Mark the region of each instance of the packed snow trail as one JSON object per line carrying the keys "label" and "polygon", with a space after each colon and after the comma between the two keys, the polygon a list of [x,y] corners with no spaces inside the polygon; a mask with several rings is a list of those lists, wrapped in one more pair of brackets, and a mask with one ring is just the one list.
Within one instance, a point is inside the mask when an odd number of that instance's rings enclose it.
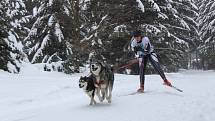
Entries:
{"label": "packed snow trail", "polygon": [[167,74],[168,79],[172,80],[172,84],[184,90],[183,94],[171,88],[162,85],[162,81],[158,75],[146,75],[146,94],[128,95],[128,94],[136,91],[139,83],[139,76],[115,74],[115,82],[113,94],[113,100],[110,105],[106,102],[98,104],[94,106],[89,106],[89,99],[82,90],[78,88],[78,80],[81,75],[87,75],[87,73],[70,75],[54,72],[40,72],[37,67],[26,65],[25,69],[20,75],[9,74],[0,70],[0,121],[96,121],[100,120],[105,121],[215,121],[215,104],[214,106],[215,98],[215,72],[211,71],[187,71],[185,70],[178,73],[173,73]]}

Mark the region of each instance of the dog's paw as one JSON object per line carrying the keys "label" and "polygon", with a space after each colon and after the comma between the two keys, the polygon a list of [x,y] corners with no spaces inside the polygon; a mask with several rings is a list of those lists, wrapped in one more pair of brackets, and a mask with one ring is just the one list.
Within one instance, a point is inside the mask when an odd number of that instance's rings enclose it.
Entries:
{"label": "dog's paw", "polygon": [[89,104],[90,106],[98,104],[96,103],[98,102],[94,101]]}
{"label": "dog's paw", "polygon": [[96,106],[97,103],[94,99],[94,103]]}
{"label": "dog's paw", "polygon": [[99,98],[100,102],[103,102],[105,100],[103,98]]}
{"label": "dog's paw", "polygon": [[109,104],[110,103],[112,102],[111,99],[111,98],[106,98]]}

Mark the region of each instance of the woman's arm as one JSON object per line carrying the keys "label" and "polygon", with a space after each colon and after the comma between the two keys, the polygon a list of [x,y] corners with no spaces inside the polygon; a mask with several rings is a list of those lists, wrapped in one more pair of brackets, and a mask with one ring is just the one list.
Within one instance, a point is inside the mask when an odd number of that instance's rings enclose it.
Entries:
{"label": "woman's arm", "polygon": [[154,52],[154,47],[151,43],[148,37],[145,37],[145,41],[147,41],[150,47],[149,48],[148,52]]}

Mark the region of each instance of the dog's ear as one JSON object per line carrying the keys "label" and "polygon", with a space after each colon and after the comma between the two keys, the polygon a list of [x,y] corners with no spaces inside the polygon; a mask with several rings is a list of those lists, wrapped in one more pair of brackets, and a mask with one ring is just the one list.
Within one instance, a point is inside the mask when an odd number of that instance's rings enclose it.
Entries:
{"label": "dog's ear", "polygon": [[88,79],[86,78],[88,77],[84,76],[84,80]]}
{"label": "dog's ear", "polygon": [[99,62],[100,66],[105,67],[105,63],[103,62]]}

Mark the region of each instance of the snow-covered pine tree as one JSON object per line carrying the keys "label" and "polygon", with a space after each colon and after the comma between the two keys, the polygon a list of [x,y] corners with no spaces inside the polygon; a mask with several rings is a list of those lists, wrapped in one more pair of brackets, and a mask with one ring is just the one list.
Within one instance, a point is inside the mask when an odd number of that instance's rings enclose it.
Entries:
{"label": "snow-covered pine tree", "polygon": [[198,5],[199,9],[199,15],[197,19],[197,21],[199,25],[199,34],[200,40],[199,38],[200,43],[199,44],[199,48],[197,49],[199,52],[201,63],[203,69],[214,69],[215,67],[214,60],[215,62],[215,53],[214,55],[215,49],[215,27],[214,29],[215,21],[215,2],[212,0],[196,0],[196,4]]}
{"label": "snow-covered pine tree", "polygon": [[21,26],[20,24],[25,21],[22,17],[23,16],[25,11],[24,10],[25,5],[24,5],[22,0],[13,1],[3,0],[1,1],[0,2],[0,22],[1,26],[0,31],[0,60],[1,64],[0,65],[0,69],[11,72],[12,73],[18,73],[20,70],[20,65],[23,60],[25,57],[24,53],[22,51],[23,46],[20,40],[21,40],[19,35],[18,32],[21,32]]}
{"label": "snow-covered pine tree", "polygon": [[112,11],[109,9],[115,7],[110,5],[114,5],[113,1],[103,0],[91,0],[86,2],[85,3],[85,9],[83,9],[85,17],[84,17],[82,25],[82,35],[86,36],[81,40],[81,43],[85,43],[85,48],[89,48],[87,49],[85,49],[88,54],[90,53],[94,53],[96,57],[97,56],[99,56],[100,60],[103,61],[105,60],[104,56],[103,56],[106,51],[107,53],[107,49],[106,47],[111,44],[109,38],[113,32],[114,27],[112,26],[115,26],[113,21],[109,18],[111,18],[111,14],[115,14],[116,13]]}
{"label": "snow-covered pine tree", "polygon": [[195,3],[194,0],[183,0],[181,3],[177,2],[174,4],[179,13],[180,17],[186,22],[189,27],[188,29],[183,29],[177,33],[180,37],[182,39],[186,42],[188,43],[189,50],[188,48],[187,52],[189,52],[185,54],[186,60],[189,60],[188,64],[188,68],[194,68],[190,65],[192,65],[192,61],[194,60],[194,56],[199,45],[199,38],[198,33],[199,31],[198,26],[198,22],[197,24],[196,19],[199,15],[198,10],[198,8]]}
{"label": "snow-covered pine tree", "polygon": [[[164,15],[168,18],[165,18],[161,17],[159,24],[161,25],[162,29],[166,32],[163,39],[162,38],[159,45],[157,46],[162,45],[161,49],[158,49],[164,52],[163,56],[166,58],[165,62],[169,62],[168,65],[172,65],[172,67],[170,66],[174,71],[178,68],[187,68],[188,64],[188,55],[187,57],[188,51],[196,47],[195,43],[197,38],[197,24],[194,20],[197,15],[198,15],[197,10],[198,9],[193,2],[194,1],[186,0],[176,0],[174,1],[170,1],[162,2],[158,3],[161,9],[162,15]],[[158,37],[161,38],[163,37]]]}
{"label": "snow-covered pine tree", "polygon": [[65,67],[67,71],[66,73],[69,73],[71,69],[70,65],[73,65],[75,71],[78,72],[79,72],[79,66],[82,66],[85,61],[86,63],[86,59],[87,57],[85,53],[87,52],[84,44],[82,43],[80,43],[80,41],[83,37],[83,33],[80,29],[84,27],[82,25],[83,21],[83,17],[84,19],[85,17],[83,14],[83,10],[85,7],[85,2],[89,1],[87,0],[68,0],[68,3],[66,7],[67,8],[67,12],[69,16],[64,23],[65,29],[64,28],[66,34],[65,35],[68,39],[67,43],[72,50],[73,54],[68,57],[64,64],[64,68]]}
{"label": "snow-covered pine tree", "polygon": [[24,17],[24,18],[28,21],[22,24],[23,27],[26,32],[24,34],[23,32],[24,38],[23,40],[27,37],[33,25],[37,19],[37,16],[38,8],[41,4],[41,1],[43,0],[23,0],[23,1],[25,5],[26,13]]}
{"label": "snow-covered pine tree", "polygon": [[10,13],[9,11],[10,15],[10,19],[11,17],[10,22],[11,26],[14,26],[10,29],[13,31],[17,34],[17,38],[19,41],[23,41],[25,37],[26,37],[28,32],[28,28],[25,27],[25,24],[28,23],[28,19],[27,12],[26,7],[24,1],[26,0],[10,0],[12,1],[8,1],[9,6],[8,6]]}
{"label": "snow-covered pine tree", "polygon": [[[123,47],[130,39],[128,29],[135,28],[137,24],[133,24],[138,22],[138,19],[134,18],[133,17],[133,16],[139,14],[137,13],[141,13],[141,10],[134,11],[138,5],[137,1],[125,0],[91,0],[87,2],[86,3],[86,9],[84,10],[85,16],[85,21],[83,25],[85,38],[83,39],[82,43],[87,43],[89,52],[94,51],[97,55],[101,55],[102,61],[106,60],[109,62],[107,63],[115,64],[117,60],[121,60],[121,56],[116,57],[118,56],[116,55],[122,55],[126,53],[123,51]],[[119,39],[119,29],[123,29],[123,31],[121,31],[123,37]],[[130,24],[133,23],[132,25]]]}
{"label": "snow-covered pine tree", "polygon": [[184,27],[186,27],[186,28],[181,30],[182,32],[180,33],[179,31],[178,35],[181,36],[179,37],[188,43],[190,51],[195,50],[197,48],[198,44],[197,40],[198,38],[198,23],[194,20],[199,16],[198,11],[198,7],[195,5],[194,0],[182,0],[181,2],[179,1],[174,3],[174,5],[178,12],[180,17],[185,21],[185,23]]}
{"label": "snow-covered pine tree", "polygon": [[[39,6],[34,6],[33,9],[34,16],[37,18],[32,27],[28,35],[25,39],[25,43],[29,57],[30,62],[33,63],[45,63],[45,65],[44,69],[50,71],[48,70],[66,71],[66,73],[75,72],[79,65],[74,66],[74,62],[79,60],[75,58],[76,52],[73,52],[74,47],[78,47],[73,44],[79,44],[75,42],[77,42],[78,41],[73,39],[74,33],[74,31],[77,31],[73,25],[73,21],[74,15],[71,13],[74,11],[74,7],[72,3],[74,3],[74,1],[64,0],[46,0],[39,2],[42,4]],[[70,70],[69,72],[67,71]]]}

